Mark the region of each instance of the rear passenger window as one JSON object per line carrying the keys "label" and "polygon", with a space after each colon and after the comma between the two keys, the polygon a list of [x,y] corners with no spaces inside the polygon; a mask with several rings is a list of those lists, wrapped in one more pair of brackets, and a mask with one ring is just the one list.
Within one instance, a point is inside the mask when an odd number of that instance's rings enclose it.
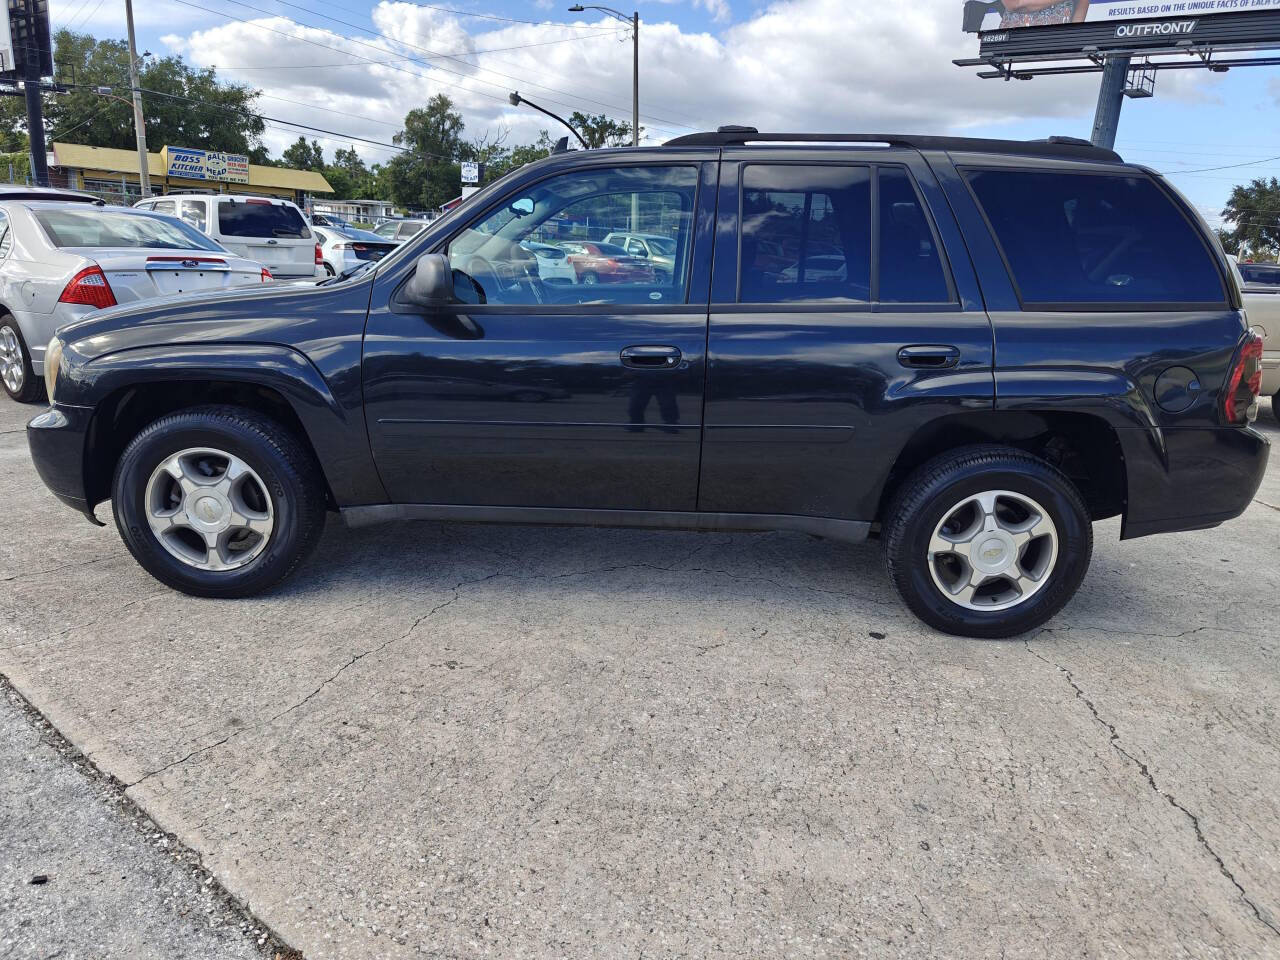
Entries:
{"label": "rear passenger window", "polygon": [[181,204],[181,219],[202,232],[206,231],[207,221],[204,201],[196,200],[184,200]]}
{"label": "rear passenger window", "polygon": [[1010,268],[1023,303],[1055,306],[1125,304],[1222,304],[1226,291],[1208,248],[1197,230],[1156,184],[1147,177],[1083,173],[994,170],[967,172],[967,178],[992,227]]}
{"label": "rear passenger window", "polygon": [[742,180],[740,301],[762,303],[823,300],[869,302],[871,298],[871,170],[866,166],[748,165]]}
{"label": "rear passenger window", "polygon": [[938,303],[950,301],[951,295],[940,257],[935,236],[907,171],[901,168],[883,167],[878,169],[879,193],[879,278],[878,301],[894,303]]}

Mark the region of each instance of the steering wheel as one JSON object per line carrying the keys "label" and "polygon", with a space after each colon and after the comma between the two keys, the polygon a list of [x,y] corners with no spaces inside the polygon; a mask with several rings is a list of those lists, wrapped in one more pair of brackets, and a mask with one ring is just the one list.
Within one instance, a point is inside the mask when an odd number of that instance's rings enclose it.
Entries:
{"label": "steering wheel", "polygon": [[[513,257],[506,260],[494,260],[475,253],[468,259],[466,272],[473,280],[481,291],[489,291],[489,295],[485,297],[485,302],[498,304],[509,303],[518,304],[531,301],[538,305],[548,303],[547,293],[536,268],[536,259],[530,255],[527,259]],[[515,297],[507,296],[511,291],[516,293]]]}

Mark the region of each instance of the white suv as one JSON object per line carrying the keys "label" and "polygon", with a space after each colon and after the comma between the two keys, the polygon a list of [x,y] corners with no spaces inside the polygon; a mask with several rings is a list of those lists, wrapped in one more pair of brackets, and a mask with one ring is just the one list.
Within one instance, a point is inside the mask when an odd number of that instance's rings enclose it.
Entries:
{"label": "white suv", "polygon": [[176,216],[212,238],[232,252],[264,264],[276,279],[322,278],[325,274],[319,244],[298,207],[290,201],[256,196],[214,194],[180,194],[137,201],[133,206]]}

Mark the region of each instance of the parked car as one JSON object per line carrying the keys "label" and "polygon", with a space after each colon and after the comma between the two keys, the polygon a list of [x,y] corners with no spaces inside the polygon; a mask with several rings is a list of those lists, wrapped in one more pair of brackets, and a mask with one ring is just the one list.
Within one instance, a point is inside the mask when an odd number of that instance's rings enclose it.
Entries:
{"label": "parked car", "polygon": [[584,285],[619,283],[631,284],[655,282],[656,275],[652,266],[645,258],[631,255],[622,247],[601,242],[566,241],[559,244],[567,255],[568,262],[574,270],[577,282]]}
{"label": "parked car", "polygon": [[412,219],[404,220],[389,220],[376,226],[373,232],[385,239],[394,240],[401,243],[415,236],[429,225],[431,221]]}
{"label": "parked car", "polygon": [[354,228],[315,227],[314,231],[320,244],[323,270],[330,276],[340,275],[367,262],[376,262],[397,248],[398,244],[386,240],[374,233]]}
{"label": "parked car", "polygon": [[224,248],[242,257],[260,262],[278,279],[325,277],[319,245],[298,207],[290,201],[253,196],[210,194],[183,194],[137,201],[133,206],[178,217],[215,240]]}
{"label": "parked car", "polygon": [[90,193],[60,188],[18,185],[0,185],[0,201],[17,200],[34,200],[88,203],[104,206],[106,201]]}
{"label": "parked car", "polygon": [[118,207],[100,207],[61,199],[54,201],[0,200],[0,380],[9,396],[22,402],[34,401],[43,394],[42,372],[46,346],[57,328],[106,307],[196,290],[205,291],[261,282],[271,277],[261,264],[235,256],[204,235],[174,218]]}
{"label": "parked car", "polygon": [[342,229],[349,229],[354,226],[348,221],[333,214],[321,213],[313,213],[309,221],[312,226],[332,227]]}
{"label": "parked car", "polygon": [[676,240],[663,235],[613,232],[605,236],[604,242],[624,248],[630,255],[644,258],[651,262],[657,283],[668,283],[675,270]]}
{"label": "parked car", "polygon": [[1273,416],[1280,422],[1280,264],[1239,263],[1233,255],[1230,259],[1242,289],[1244,305],[1250,326],[1262,337],[1262,370],[1260,388],[1263,395],[1271,396]]}
{"label": "parked car", "polygon": [[[197,596],[244,597],[279,583],[315,548],[329,508],[354,525],[415,519],[735,530],[792,530],[848,541],[879,537],[892,582],[909,608],[933,628],[978,638],[1017,635],[1043,625],[1077,592],[1091,560],[1094,521],[1119,516],[1121,538],[1210,528],[1243,513],[1263,479],[1270,445],[1250,426],[1258,405],[1261,341],[1249,331],[1228,261],[1204,221],[1161,176],[1080,140],[1010,141],[883,135],[769,135],[735,127],[650,147],[558,153],[489,185],[373,269],[335,283],[170,300],[103,311],[59,331],[45,361],[52,408],[27,426],[32,456],[47,486],[86,517],[109,498],[119,532],[136,560],[161,582]],[[637,270],[633,283],[546,285],[522,244],[554,217],[580,224],[628,207],[637,193],[642,211],[659,206],[691,259],[668,286]],[[835,245],[846,260],[845,277],[814,282],[741,269],[741,250],[762,240],[794,249],[798,261]],[[698,188],[718,180],[737,196]],[[548,399],[521,403],[525,387]]]}
{"label": "parked car", "polygon": [[524,239],[520,245],[535,255],[538,267],[539,276],[543,283],[560,284],[573,284],[577,282],[577,272],[568,259],[566,252],[558,246]]}

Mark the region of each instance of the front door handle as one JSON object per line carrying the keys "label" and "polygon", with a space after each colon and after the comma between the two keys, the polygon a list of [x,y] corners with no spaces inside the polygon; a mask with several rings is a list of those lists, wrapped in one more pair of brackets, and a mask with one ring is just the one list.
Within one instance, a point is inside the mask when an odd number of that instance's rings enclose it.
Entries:
{"label": "front door handle", "polygon": [[665,345],[637,345],[624,348],[620,353],[620,360],[624,366],[639,369],[674,369],[679,365],[682,355],[677,347]]}
{"label": "front door handle", "polygon": [[959,348],[951,345],[914,345],[902,347],[897,354],[900,365],[910,368],[935,369],[951,368],[958,364],[961,356]]}

